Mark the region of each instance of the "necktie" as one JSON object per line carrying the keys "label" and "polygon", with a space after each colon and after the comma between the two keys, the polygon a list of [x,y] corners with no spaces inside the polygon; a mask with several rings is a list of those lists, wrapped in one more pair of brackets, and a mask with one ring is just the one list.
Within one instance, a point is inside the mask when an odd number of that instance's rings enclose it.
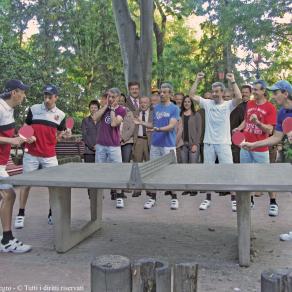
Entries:
{"label": "necktie", "polygon": [[[145,111],[142,111],[142,121],[145,122],[146,121],[145,118]],[[144,126],[142,126],[143,132],[143,136],[146,136],[146,127]]]}
{"label": "necktie", "polygon": [[134,100],[134,105],[137,110],[138,108],[138,103],[136,97]]}

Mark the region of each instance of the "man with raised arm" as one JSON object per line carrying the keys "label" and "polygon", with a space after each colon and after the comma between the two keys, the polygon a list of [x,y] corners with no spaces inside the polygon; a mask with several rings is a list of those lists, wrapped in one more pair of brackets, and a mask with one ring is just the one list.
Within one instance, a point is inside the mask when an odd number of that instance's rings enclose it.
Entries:
{"label": "man with raised arm", "polygon": [[[206,99],[196,95],[196,89],[199,83],[204,77],[204,73],[197,73],[196,79],[190,91],[190,97],[202,107],[205,111],[205,123],[204,146],[204,163],[210,164],[214,164],[217,156],[219,163],[229,164],[233,163],[231,147],[230,118],[230,114],[233,110],[242,100],[241,92],[236,83],[233,73],[227,73],[226,78],[230,81],[234,94],[233,100],[224,101],[225,85],[219,81],[212,84],[212,99]],[[211,193],[207,192],[206,199],[201,204],[199,208],[201,210],[206,210],[211,204]]]}

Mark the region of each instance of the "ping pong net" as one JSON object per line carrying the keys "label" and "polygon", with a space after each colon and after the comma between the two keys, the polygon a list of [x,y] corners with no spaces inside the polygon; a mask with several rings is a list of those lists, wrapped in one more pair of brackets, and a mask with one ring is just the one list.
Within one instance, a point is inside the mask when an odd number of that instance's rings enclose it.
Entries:
{"label": "ping pong net", "polygon": [[176,162],[176,156],[173,150],[171,150],[168,154],[160,158],[155,159],[144,163],[133,163],[129,182],[129,186],[132,186],[143,185],[143,178],[153,175],[161,169],[171,164],[177,163]]}

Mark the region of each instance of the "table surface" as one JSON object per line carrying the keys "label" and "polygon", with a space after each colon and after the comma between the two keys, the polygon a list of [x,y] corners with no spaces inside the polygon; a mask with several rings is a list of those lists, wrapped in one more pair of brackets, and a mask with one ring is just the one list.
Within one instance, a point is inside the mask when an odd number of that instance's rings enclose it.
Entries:
{"label": "table surface", "polygon": [[[230,165],[218,164],[213,165],[201,164],[170,164],[142,178],[142,185],[138,184],[130,187],[134,189],[142,188],[153,190],[184,190],[189,189],[207,191],[209,190],[226,191],[292,191],[292,164],[234,164]],[[14,185],[56,187],[89,188],[95,188],[102,189],[117,188],[124,189],[129,188],[129,182],[132,168],[132,164],[128,163],[119,164],[71,163],[10,177],[3,181]]]}

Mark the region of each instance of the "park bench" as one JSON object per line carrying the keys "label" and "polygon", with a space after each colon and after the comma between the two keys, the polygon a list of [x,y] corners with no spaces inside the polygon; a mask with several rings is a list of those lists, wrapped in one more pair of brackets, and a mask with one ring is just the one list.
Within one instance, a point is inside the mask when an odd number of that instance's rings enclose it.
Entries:
{"label": "park bench", "polygon": [[22,164],[17,165],[17,164],[13,163],[15,162],[13,161],[11,155],[10,157],[7,164],[6,169],[6,170],[9,175],[9,176],[18,175],[16,174],[21,174],[23,170]]}
{"label": "park bench", "polygon": [[85,147],[83,142],[81,141],[61,141],[57,143],[56,148],[56,152],[57,156],[78,156],[81,158],[83,158],[84,150]]}
{"label": "park bench", "polygon": [[[251,222],[250,193],[256,191],[269,191],[292,192],[292,165],[284,163],[280,164],[219,164],[215,165],[201,164],[176,164],[173,152],[161,158],[141,164],[133,163],[116,164],[106,163],[91,164],[81,163],[71,163],[41,170],[32,175],[28,173],[3,179],[5,183],[16,185],[40,186],[49,188],[50,203],[55,220],[54,231],[54,244],[57,252],[66,252],[96,231],[101,228],[103,189],[163,190],[186,191],[184,190],[203,191],[217,190],[222,191],[237,191],[237,214],[238,248],[239,262],[240,266],[250,266]],[[91,220],[79,230],[71,229],[71,188],[84,188],[90,190],[90,206]]]}

